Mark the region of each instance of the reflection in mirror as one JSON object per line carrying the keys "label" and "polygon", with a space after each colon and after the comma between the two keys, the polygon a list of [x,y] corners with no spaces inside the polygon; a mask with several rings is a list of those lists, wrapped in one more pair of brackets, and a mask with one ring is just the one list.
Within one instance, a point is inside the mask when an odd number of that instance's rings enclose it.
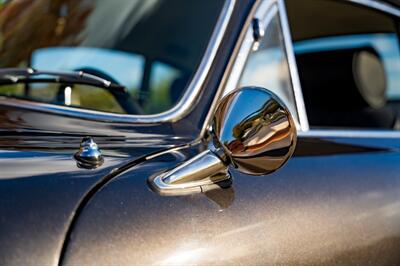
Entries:
{"label": "reflection in mirror", "polygon": [[[232,181],[227,166],[232,165],[240,171],[252,175],[264,175],[272,172],[283,166],[293,153],[295,148],[297,135],[294,121],[288,109],[275,94],[263,88],[257,87],[245,87],[234,91],[222,98],[215,113],[211,133],[212,139],[209,143],[209,148],[174,168],[149,179],[149,184],[154,191],[161,195],[184,195],[209,191],[229,187]],[[224,204],[217,203],[222,207],[228,205],[229,201],[223,201]]]}
{"label": "reflection in mirror", "polygon": [[215,115],[214,124],[214,131],[216,138],[216,147],[220,146],[224,149],[225,153],[235,166],[241,171],[250,174],[261,175],[274,171],[282,166],[286,162],[293,152],[296,142],[296,129],[293,119],[285,105],[272,93],[262,88],[252,87],[245,87],[226,96],[221,102]]}
{"label": "reflection in mirror", "polygon": [[238,85],[239,87],[250,86],[256,86],[266,88],[274,93],[284,102],[291,112],[291,113],[297,120],[297,112],[287,57],[278,10],[276,6],[273,6],[270,11],[269,19],[265,22],[265,35],[261,40],[257,49],[253,50],[249,55]]}

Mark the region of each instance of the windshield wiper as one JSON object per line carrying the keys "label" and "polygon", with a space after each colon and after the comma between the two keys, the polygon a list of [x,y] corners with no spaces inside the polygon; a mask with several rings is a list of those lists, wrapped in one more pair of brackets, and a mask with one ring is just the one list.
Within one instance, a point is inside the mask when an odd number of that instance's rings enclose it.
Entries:
{"label": "windshield wiper", "polygon": [[23,83],[45,83],[43,82],[51,83],[74,84],[78,84],[94,86],[103,88],[112,91],[116,92],[127,93],[126,89],[125,87],[103,78],[92,74],[85,73],[84,71],[70,72],[47,71],[32,69],[34,68],[2,68],[0,71],[0,85]]}

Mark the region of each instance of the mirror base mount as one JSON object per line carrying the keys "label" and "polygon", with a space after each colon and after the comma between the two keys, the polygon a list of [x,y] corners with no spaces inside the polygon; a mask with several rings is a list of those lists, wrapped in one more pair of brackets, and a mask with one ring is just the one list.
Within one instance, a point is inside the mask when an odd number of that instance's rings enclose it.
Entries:
{"label": "mirror base mount", "polygon": [[297,135],[294,121],[288,109],[275,94],[263,88],[257,87],[244,87],[230,93],[223,98],[219,104],[214,115],[213,125],[210,129],[211,138],[209,144],[209,149],[201,153],[173,169],[150,180],[150,184],[160,195],[182,195],[203,192],[221,184],[226,180],[232,181],[228,169],[228,164],[234,167],[240,172],[250,175],[265,175],[275,171],[284,165],[293,153],[296,145]]}
{"label": "mirror base mount", "polygon": [[226,164],[211,150],[206,150],[175,168],[150,180],[150,185],[158,194],[174,196],[179,195],[186,195],[196,193],[200,193],[220,187],[217,183],[228,180],[231,178]]}
{"label": "mirror base mount", "polygon": [[196,193],[200,193],[214,189],[219,187],[217,183],[228,180],[231,178],[226,165],[215,153],[210,150],[206,150],[175,168],[150,180],[150,185],[155,191],[161,195],[168,195],[172,196],[181,195],[186,195]]}

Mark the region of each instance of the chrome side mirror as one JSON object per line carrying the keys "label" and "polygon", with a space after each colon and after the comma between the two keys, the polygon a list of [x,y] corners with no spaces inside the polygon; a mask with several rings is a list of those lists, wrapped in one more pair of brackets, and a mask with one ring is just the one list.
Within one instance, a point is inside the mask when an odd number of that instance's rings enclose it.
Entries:
{"label": "chrome side mirror", "polygon": [[215,187],[217,183],[231,178],[227,168],[230,164],[243,173],[253,175],[264,175],[279,169],[290,158],[294,151],[297,138],[295,123],[289,111],[276,95],[266,89],[257,87],[244,87],[229,94],[222,99],[216,110],[211,133],[213,140],[209,149],[169,171],[152,179],[150,183],[154,190],[164,195],[180,195],[206,191]]}
{"label": "chrome side mirror", "polygon": [[295,124],[289,111],[276,95],[265,89],[256,87],[245,87],[226,96],[221,102],[216,111],[213,124],[216,147],[221,147],[229,160],[240,171],[252,175],[262,175],[270,173],[280,168],[291,156],[295,148],[297,137]]}

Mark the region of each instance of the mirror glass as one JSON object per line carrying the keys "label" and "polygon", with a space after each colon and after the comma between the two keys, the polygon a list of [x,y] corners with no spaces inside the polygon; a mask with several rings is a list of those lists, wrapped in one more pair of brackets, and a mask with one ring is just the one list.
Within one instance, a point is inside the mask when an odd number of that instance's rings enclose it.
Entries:
{"label": "mirror glass", "polygon": [[276,95],[265,89],[258,87],[244,87],[229,94],[222,99],[215,114],[213,128],[216,139],[216,146],[222,147],[235,167],[241,171],[249,174],[260,175],[269,173],[278,169],[289,159],[293,152],[296,144],[296,129],[294,121],[288,109]]}

